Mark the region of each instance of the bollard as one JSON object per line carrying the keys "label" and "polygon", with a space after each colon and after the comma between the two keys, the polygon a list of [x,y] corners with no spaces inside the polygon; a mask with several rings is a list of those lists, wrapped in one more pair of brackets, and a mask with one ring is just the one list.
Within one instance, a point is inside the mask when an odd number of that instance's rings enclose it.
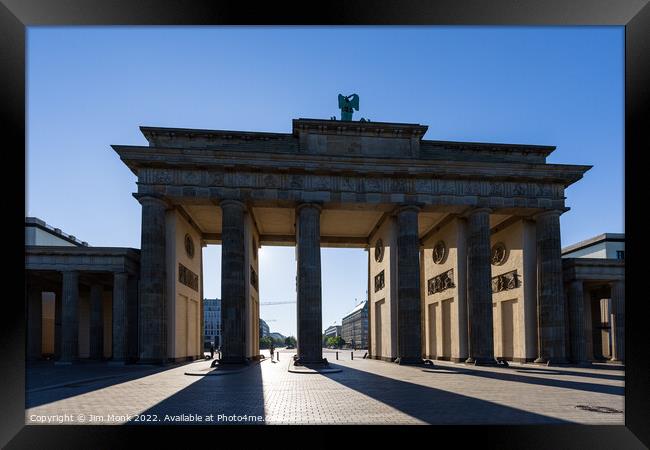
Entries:
{"label": "bollard", "polygon": [[279,352],[276,353],[277,357],[276,355],[276,360],[279,361]]}
{"label": "bollard", "polygon": [[354,359],[353,350],[351,353],[351,360],[353,360]]}
{"label": "bollard", "polygon": [[336,360],[340,359],[338,357],[338,350],[336,353]]}

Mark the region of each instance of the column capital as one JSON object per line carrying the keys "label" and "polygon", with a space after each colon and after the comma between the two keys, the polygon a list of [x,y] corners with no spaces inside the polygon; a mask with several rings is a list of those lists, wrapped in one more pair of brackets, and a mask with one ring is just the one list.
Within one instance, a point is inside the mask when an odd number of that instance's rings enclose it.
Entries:
{"label": "column capital", "polygon": [[239,200],[233,199],[224,199],[219,202],[219,206],[222,208],[232,206],[236,206],[241,208],[245,210],[247,209],[247,205],[243,202]]}
{"label": "column capital", "polygon": [[576,287],[580,286],[580,288],[583,288],[584,286],[584,280],[580,279],[574,279],[569,282],[570,287],[571,286]]}
{"label": "column capital", "polygon": [[468,210],[459,216],[463,218],[468,218],[473,215],[479,213],[486,213],[490,214],[494,211],[490,208],[484,207],[476,207]]}
{"label": "column capital", "polygon": [[556,215],[559,217],[560,215],[564,213],[564,211],[555,209],[556,210],[545,210],[532,215],[531,217],[533,220],[537,220],[544,217]]}
{"label": "column capital", "polygon": [[171,206],[167,198],[161,194],[155,193],[132,193],[133,197],[137,199],[142,205],[144,201],[145,202],[159,202],[163,204],[166,208],[170,208]]}
{"label": "column capital", "polygon": [[307,207],[313,208],[318,210],[320,214],[322,210],[322,206],[320,203],[314,202],[303,202],[305,203],[300,203],[296,206],[295,211],[297,212],[301,209]]}
{"label": "column capital", "polygon": [[401,213],[401,212],[410,211],[420,212],[422,208],[422,206],[418,204],[414,203],[409,203],[407,204],[401,204],[396,207],[393,211],[392,213],[393,215],[397,215]]}
{"label": "column capital", "polygon": [[71,269],[61,270],[60,272],[63,276],[72,277],[79,277],[79,270]]}
{"label": "column capital", "polygon": [[624,279],[619,279],[617,280],[613,280],[608,283],[610,286],[611,287],[619,286],[624,285],[625,281]]}

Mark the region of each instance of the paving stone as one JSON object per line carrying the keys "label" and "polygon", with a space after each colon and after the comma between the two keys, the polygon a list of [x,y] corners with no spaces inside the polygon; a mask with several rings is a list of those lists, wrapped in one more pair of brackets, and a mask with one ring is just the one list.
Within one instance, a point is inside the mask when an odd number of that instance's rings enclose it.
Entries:
{"label": "paving stone", "polygon": [[[199,361],[175,367],[131,374],[125,379],[99,380],[78,386],[56,388],[27,393],[26,423],[33,424],[51,418],[52,422],[76,424],[153,424],[188,423],[185,419],[194,419],[193,423],[226,424],[530,424],[565,423],[624,425],[624,371],[615,369],[562,367],[552,368],[512,363],[509,368],[472,366],[440,361],[432,367],[403,366],[378,360],[362,359],[363,353],[353,359],[330,359],[331,364],[342,369],[338,374],[298,374],[287,371],[292,352],[281,352],[279,362],[267,359],[234,376],[224,377],[201,377],[183,375],[188,370],[198,371],[210,365],[210,361]],[[91,421],[92,416],[102,416],[102,422]],[[195,421],[198,414],[204,420]]]}

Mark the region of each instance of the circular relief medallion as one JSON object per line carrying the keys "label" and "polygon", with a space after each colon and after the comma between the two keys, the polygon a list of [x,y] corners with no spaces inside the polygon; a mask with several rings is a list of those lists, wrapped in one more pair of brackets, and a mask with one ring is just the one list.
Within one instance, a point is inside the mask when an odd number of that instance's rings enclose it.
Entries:
{"label": "circular relief medallion", "polygon": [[375,250],[375,260],[380,263],[383,259],[384,253],[384,247],[383,242],[380,238],[376,243]]}
{"label": "circular relief medallion", "polygon": [[441,264],[445,259],[447,252],[447,250],[446,245],[444,241],[440,240],[435,245],[433,249],[432,254],[433,260],[435,264]]}
{"label": "circular relief medallion", "polygon": [[492,265],[502,265],[507,259],[507,249],[503,243],[499,242],[494,245],[491,250],[491,261]]}
{"label": "circular relief medallion", "polygon": [[188,234],[186,234],[184,240],[185,250],[189,258],[193,258],[195,250],[194,243],[192,237]]}

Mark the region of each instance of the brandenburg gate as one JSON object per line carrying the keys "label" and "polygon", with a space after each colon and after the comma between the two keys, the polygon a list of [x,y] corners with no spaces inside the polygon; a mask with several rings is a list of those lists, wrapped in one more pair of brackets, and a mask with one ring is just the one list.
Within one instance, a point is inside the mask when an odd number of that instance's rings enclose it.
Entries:
{"label": "brandenburg gate", "polygon": [[259,319],[258,248],[262,245],[296,246],[297,354],[299,363],[322,363],[321,272],[320,247],[355,247],[368,251],[369,357],[406,364],[430,358],[489,365],[502,358],[520,361],[563,363],[569,358],[570,337],[562,274],[559,216],[569,209],[565,204],[565,188],[580,179],[590,166],[546,163],[546,158],[556,147],[544,146],[423,140],[427,126],[418,124],[294,118],[291,133],[140,127],[149,146],[113,145],[114,150],[137,177],[136,197],[142,206],[142,222],[138,316],[138,354],[141,362],[157,362],[197,357],[202,354],[202,246],[218,243],[222,244],[222,363],[242,363],[259,357]]}

